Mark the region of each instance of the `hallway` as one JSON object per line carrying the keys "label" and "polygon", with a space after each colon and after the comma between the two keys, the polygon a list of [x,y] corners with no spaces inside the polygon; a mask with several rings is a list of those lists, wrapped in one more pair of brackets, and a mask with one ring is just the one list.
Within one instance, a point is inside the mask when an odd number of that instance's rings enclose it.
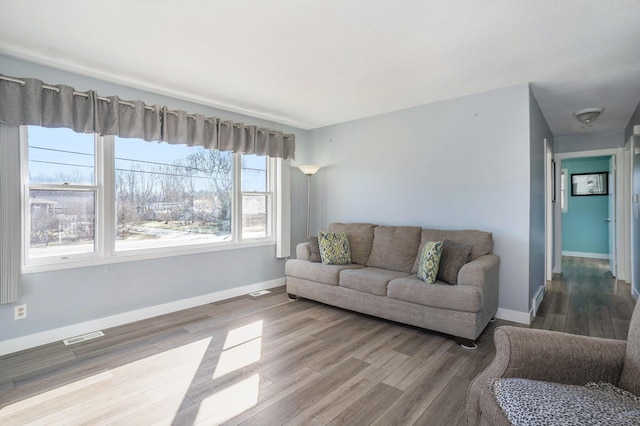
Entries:
{"label": "hallway", "polygon": [[627,336],[630,317],[636,302],[630,292],[630,284],[618,281],[611,276],[607,260],[572,257],[563,257],[562,275],[556,275],[548,285],[546,294],[531,328],[548,329],[582,335],[625,340]]}

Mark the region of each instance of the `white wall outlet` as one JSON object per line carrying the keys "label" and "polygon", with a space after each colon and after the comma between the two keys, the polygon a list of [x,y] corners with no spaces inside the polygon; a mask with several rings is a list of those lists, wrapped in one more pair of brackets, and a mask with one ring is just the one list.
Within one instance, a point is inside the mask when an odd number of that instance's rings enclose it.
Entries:
{"label": "white wall outlet", "polygon": [[14,315],[14,319],[16,320],[23,319],[27,317],[27,306],[28,305],[24,304],[23,305],[19,305],[15,307]]}

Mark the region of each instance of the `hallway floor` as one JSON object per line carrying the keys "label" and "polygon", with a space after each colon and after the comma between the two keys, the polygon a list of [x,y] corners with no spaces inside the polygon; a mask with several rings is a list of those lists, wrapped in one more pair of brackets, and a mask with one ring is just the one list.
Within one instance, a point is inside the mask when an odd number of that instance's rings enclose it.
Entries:
{"label": "hallway floor", "polygon": [[556,330],[576,334],[625,340],[627,336],[629,323],[636,302],[631,293],[629,283],[617,280],[611,276],[607,260],[592,259],[572,257],[563,257],[562,274],[556,275],[553,281],[548,285],[547,292],[532,325],[533,328]]}

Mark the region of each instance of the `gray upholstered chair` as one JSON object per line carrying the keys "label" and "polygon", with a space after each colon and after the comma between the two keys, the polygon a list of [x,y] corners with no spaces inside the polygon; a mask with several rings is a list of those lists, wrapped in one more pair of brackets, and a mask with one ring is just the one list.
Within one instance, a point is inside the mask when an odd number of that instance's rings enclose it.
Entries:
{"label": "gray upholstered chair", "polygon": [[494,334],[495,338],[496,354],[492,363],[472,381],[468,391],[466,407],[469,425],[509,425],[510,423],[498,404],[487,383],[492,378],[518,378],[575,385],[583,385],[589,382],[607,382],[640,397],[640,303],[636,303],[629,330],[627,341],[588,337],[544,330],[520,328],[508,326],[497,327]]}

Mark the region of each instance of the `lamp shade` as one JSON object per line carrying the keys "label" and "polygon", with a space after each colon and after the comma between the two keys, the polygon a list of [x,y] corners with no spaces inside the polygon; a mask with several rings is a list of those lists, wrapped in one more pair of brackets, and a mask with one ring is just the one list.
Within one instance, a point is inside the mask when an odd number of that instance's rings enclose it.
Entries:
{"label": "lamp shade", "polygon": [[297,167],[302,171],[303,174],[310,176],[311,175],[313,175],[322,167],[318,165],[301,165]]}

